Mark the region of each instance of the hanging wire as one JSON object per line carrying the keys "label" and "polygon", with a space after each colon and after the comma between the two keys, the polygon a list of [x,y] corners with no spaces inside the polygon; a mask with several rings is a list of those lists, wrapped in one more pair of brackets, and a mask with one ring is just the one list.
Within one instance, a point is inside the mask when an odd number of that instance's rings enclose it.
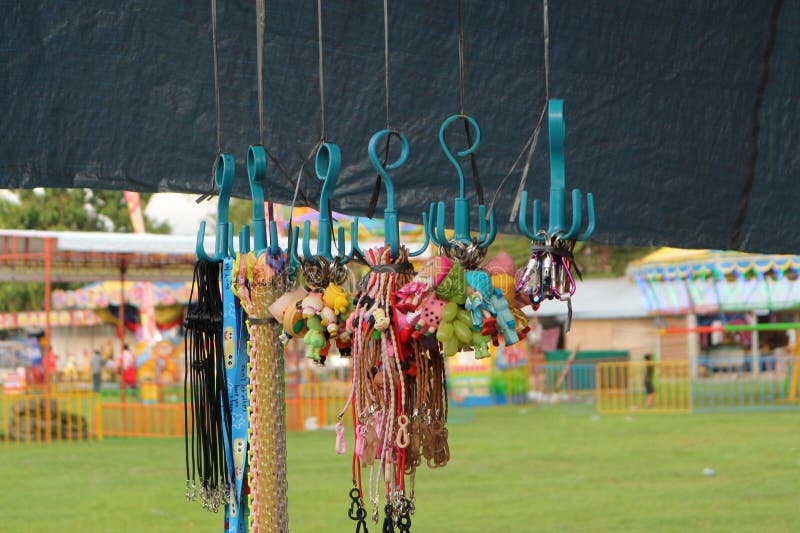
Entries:
{"label": "hanging wire", "polygon": [[221,103],[219,81],[218,54],[217,23],[217,17],[216,0],[211,0],[212,12],[212,29],[213,51],[213,64],[214,80],[215,100],[216,122],[216,142],[217,154],[221,154]]}
{"label": "hanging wire", "polygon": [[264,109],[263,86],[264,41],[265,27],[265,0],[256,0],[257,44],[258,96],[259,130],[259,142],[263,147],[264,143]]}
{"label": "hanging wire", "polygon": [[289,220],[288,224],[290,229],[292,226],[292,222],[293,212],[295,207],[298,194],[302,194],[300,187],[305,166],[309,162],[323,142],[320,138],[309,153],[303,160],[299,169],[295,184],[295,189],[291,207]]}
{"label": "hanging wire", "polygon": [[[278,159],[276,155],[264,143],[265,132],[264,109],[264,59],[266,4],[265,0],[256,0],[257,53],[258,100],[259,144],[264,147],[267,156],[286,180],[290,187],[296,187],[296,183],[293,181],[290,173]],[[273,202],[269,201],[267,207],[268,220],[274,221]],[[309,203],[308,199],[303,191],[298,191],[305,203]],[[301,170],[305,164],[305,161],[301,163]],[[269,197],[272,198],[271,187]]]}
{"label": "hanging wire", "polygon": [[[295,189],[290,211],[288,226],[289,236],[291,239],[292,224],[293,214],[298,194],[302,195],[306,205],[310,205],[308,199],[300,188],[300,185],[306,164],[310,161],[316,152],[326,139],[325,120],[324,74],[323,44],[322,37],[322,0],[317,0],[318,30],[318,68],[320,100],[320,137],[306,157],[302,161],[300,165],[295,183]],[[317,206],[319,211],[322,206]]]}
{"label": "hanging wire", "polygon": [[[462,0],[457,0],[458,49],[459,85],[459,98],[460,116],[463,118],[467,116],[465,112],[465,65],[464,42],[463,5]],[[473,151],[470,155],[470,164],[477,197],[479,204],[484,204],[484,193],[477,165],[476,156]],[[465,135],[467,142],[467,146],[472,146],[473,140],[469,122],[470,121],[464,120]]]}
{"label": "hanging wire", "polygon": [[462,0],[457,0],[458,37],[458,59],[460,87],[459,95],[460,111],[461,115],[465,115],[465,106],[464,102],[465,88],[464,46],[463,13]]}
{"label": "hanging wire", "polygon": [[[257,24],[257,58],[258,80],[259,134],[259,144],[264,145],[264,134],[263,71],[265,20],[265,0],[256,0]],[[216,124],[216,140],[217,154],[221,154],[221,102],[219,78],[217,26],[217,0],[211,0],[211,11],[215,100]],[[272,150],[265,146],[264,147],[267,156],[292,188],[296,188],[296,184],[291,175]],[[196,199],[197,204],[213,197],[216,193],[216,185],[214,179],[216,159],[212,165],[210,190]],[[295,191],[295,198],[299,194],[306,204],[311,205],[304,191]],[[301,172],[307,162],[305,159],[300,166]],[[271,202],[268,208],[272,212]]]}
{"label": "hanging wire", "polygon": [[487,221],[492,213],[496,202],[505,184],[514,172],[523,155],[527,152],[527,156],[515,197],[509,222],[515,222],[521,201],[521,193],[525,187],[533,155],[537,146],[543,120],[547,110],[549,99],[549,27],[548,0],[543,0],[543,36],[545,83],[545,100],[537,122],[531,134],[507,173],[502,179],[495,192],[486,215]]}
{"label": "hanging wire", "polygon": [[[217,5],[216,0],[211,0],[212,43],[213,47],[213,65],[214,85],[215,103],[216,125],[216,141],[217,157],[221,152],[221,112],[218,61],[217,17]],[[211,170],[211,178],[209,190],[194,201],[198,204],[212,197],[216,192],[216,186],[214,178],[216,163],[216,157]]]}
{"label": "hanging wire", "polygon": [[325,118],[325,102],[324,79],[323,57],[322,22],[322,0],[318,0],[317,3],[318,27],[318,62],[319,80],[320,102],[320,139],[324,141],[326,137]]}
{"label": "hanging wire", "polygon": [[[389,40],[388,17],[388,0],[384,0],[383,4],[384,24],[384,50],[385,72],[385,93],[386,115],[386,128],[391,130],[390,119],[390,93],[389,70]],[[388,138],[387,140],[387,148],[388,146]]]}
{"label": "hanging wire", "polygon": [[[324,66],[322,31],[322,0],[317,0],[317,6],[318,28],[318,64],[320,107],[320,137],[308,154],[301,162],[294,185],[295,188],[289,215],[288,229],[290,239],[291,235],[293,220],[293,213],[296,205],[298,194],[301,195],[306,205],[312,205],[300,187],[305,168],[321,145],[326,141],[325,117]],[[322,206],[317,206],[318,210]]]}
{"label": "hanging wire", "polygon": [[[386,137],[384,147],[384,155],[382,165],[385,167],[388,162],[391,141],[393,137],[399,137],[398,132],[391,126],[390,97],[389,58],[389,38],[388,15],[388,0],[383,0],[384,29],[384,45],[385,91],[386,127],[391,132]],[[368,218],[373,218],[382,189],[382,178],[377,172],[375,184],[365,215]]]}
{"label": "hanging wire", "polygon": [[[291,178],[277,159],[264,145],[264,94],[263,85],[265,30],[265,0],[256,0],[257,51],[258,102],[259,144],[263,147],[270,158],[287,178],[291,186]],[[272,198],[272,188],[270,186],[267,207],[267,215],[269,223],[274,221],[274,214]]]}

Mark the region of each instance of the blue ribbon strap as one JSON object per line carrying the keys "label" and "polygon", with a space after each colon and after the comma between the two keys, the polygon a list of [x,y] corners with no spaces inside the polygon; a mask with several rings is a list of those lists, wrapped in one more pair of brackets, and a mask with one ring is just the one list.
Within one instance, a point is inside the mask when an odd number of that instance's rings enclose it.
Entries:
{"label": "blue ribbon strap", "polygon": [[242,487],[246,465],[249,423],[248,413],[249,403],[248,389],[249,383],[248,369],[249,357],[246,347],[247,343],[246,334],[242,328],[242,310],[232,291],[232,282],[234,258],[227,257],[223,259],[223,347],[228,388],[228,398],[231,411],[231,431],[230,442],[226,434],[225,440],[226,458],[231,485],[231,497],[226,505],[225,532],[239,533],[245,521],[240,521],[242,502]]}

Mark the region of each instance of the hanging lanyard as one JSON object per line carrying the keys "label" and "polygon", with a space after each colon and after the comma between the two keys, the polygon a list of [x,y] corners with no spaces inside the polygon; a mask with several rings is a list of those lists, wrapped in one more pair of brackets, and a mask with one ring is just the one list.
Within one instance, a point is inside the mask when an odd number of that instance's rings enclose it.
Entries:
{"label": "hanging lanyard", "polygon": [[237,533],[240,529],[240,512],[242,501],[242,487],[245,472],[249,425],[248,413],[249,405],[248,389],[249,385],[247,341],[246,334],[243,330],[242,309],[232,290],[233,257],[225,257],[223,261],[223,349],[226,375],[228,386],[228,398],[231,415],[231,443],[226,435],[225,444],[229,478],[232,482],[230,499],[226,506],[226,532]]}

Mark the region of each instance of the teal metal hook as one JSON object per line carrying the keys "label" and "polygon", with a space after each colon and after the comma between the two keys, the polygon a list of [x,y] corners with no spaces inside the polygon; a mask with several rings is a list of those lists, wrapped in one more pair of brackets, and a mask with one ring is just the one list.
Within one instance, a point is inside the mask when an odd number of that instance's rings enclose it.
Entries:
{"label": "teal metal hook", "polygon": [[250,230],[249,226],[245,224],[242,228],[239,233],[239,253],[243,255],[250,252]]}
{"label": "teal metal hook", "polygon": [[216,225],[215,252],[210,258],[206,253],[204,247],[205,229],[206,225],[205,221],[201,221],[197,235],[196,248],[196,257],[207,261],[218,262],[232,253],[232,243],[233,225],[228,223],[228,216],[230,196],[235,170],[235,159],[231,154],[221,153],[216,160],[214,170],[214,179],[218,192],[217,218]]}
{"label": "teal metal hook", "polygon": [[[584,231],[580,231],[583,224],[582,209],[582,194],[579,189],[572,189],[572,224],[567,228],[565,212],[565,167],[564,150],[565,124],[563,110],[563,100],[549,100],[548,117],[550,156],[550,194],[548,235],[556,236],[563,240],[586,240],[593,234],[596,224],[593,194],[589,192],[586,197],[587,201],[588,223]],[[528,227],[527,216],[528,191],[523,191],[521,197],[519,220],[519,227],[523,234],[533,240],[543,241],[545,237],[541,233],[541,200],[534,200],[533,207],[532,228]]]}
{"label": "teal metal hook", "polygon": [[279,257],[281,250],[278,242],[277,225],[272,219],[269,223],[269,241],[267,237],[266,224],[264,212],[265,200],[263,186],[266,181],[267,157],[265,148],[260,145],[251,145],[248,151],[247,166],[252,202],[252,215],[254,250],[257,255],[267,252],[274,257]]}
{"label": "teal metal hook", "polygon": [[[332,240],[333,227],[330,206],[330,202],[339,177],[341,166],[341,153],[338,145],[330,143],[324,143],[319,146],[315,159],[315,171],[317,176],[323,183],[319,204],[318,230],[317,241],[317,256],[333,261],[331,238]],[[311,229],[310,221],[305,221],[303,227],[303,255],[306,260],[313,258],[310,245]],[[299,264],[299,258],[297,254],[297,228],[293,228],[290,243],[290,258],[292,265]],[[339,229],[340,240],[337,245],[340,260],[349,257],[343,255],[344,244],[343,239],[343,230]]]}
{"label": "teal metal hook", "polygon": [[289,245],[288,249],[289,265],[289,270],[292,274],[297,271],[297,269],[301,267],[302,263],[298,254],[299,227],[288,226]]}
{"label": "teal metal hook", "polygon": [[472,145],[463,150],[456,153],[459,157],[465,157],[473,153],[478,147],[481,136],[480,128],[474,119],[466,115],[452,115],[443,122],[439,131],[439,141],[446,156],[456,169],[459,180],[459,195],[455,200],[454,229],[454,235],[452,240],[448,240],[445,233],[445,202],[432,203],[429,212],[430,236],[435,245],[442,247],[453,247],[456,243],[467,244],[475,242],[479,248],[486,248],[493,242],[496,236],[495,210],[490,215],[487,229],[485,204],[479,205],[479,234],[477,239],[473,240],[470,231],[470,201],[465,195],[465,180],[463,170],[454,155],[446,144],[445,137],[445,131],[455,120],[465,120],[475,130],[476,135]]}
{"label": "teal metal hook", "polygon": [[354,217],[351,223],[350,237],[351,247],[350,253],[346,251],[345,227],[338,226],[337,240],[336,244],[338,252],[338,259],[340,264],[346,264],[352,259],[357,257],[361,258],[364,254],[359,245],[358,240],[358,231],[359,217]]}
{"label": "teal metal hook", "polygon": [[[386,207],[384,211],[384,224],[385,242],[390,248],[391,258],[399,257],[400,240],[399,220],[395,206],[395,190],[392,180],[387,171],[398,168],[407,161],[409,153],[409,142],[405,135],[396,130],[384,129],[374,134],[371,138],[368,145],[368,154],[371,162],[379,174],[387,194]],[[377,153],[377,143],[385,137],[395,135],[401,141],[401,152],[397,160],[384,166],[379,159]],[[408,252],[410,257],[420,256],[428,246],[430,239],[426,213],[422,212],[425,237],[425,243],[417,250]],[[357,233],[357,227],[354,231],[351,227],[351,233]],[[357,240],[355,245],[357,249]]]}

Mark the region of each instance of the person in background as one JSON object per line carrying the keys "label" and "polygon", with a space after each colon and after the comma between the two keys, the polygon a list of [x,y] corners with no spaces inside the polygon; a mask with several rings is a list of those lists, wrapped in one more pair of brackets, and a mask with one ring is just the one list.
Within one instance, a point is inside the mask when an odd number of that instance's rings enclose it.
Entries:
{"label": "person in background", "polygon": [[93,389],[94,393],[99,393],[102,385],[102,372],[104,364],[104,360],[100,350],[94,350],[90,360],[90,368],[92,377]]}
{"label": "person in background", "polygon": [[652,355],[648,353],[644,355],[645,366],[644,375],[644,386],[647,394],[645,407],[649,408],[652,407],[656,394],[654,386],[654,378],[655,366],[652,360]]}
{"label": "person in background", "polygon": [[130,349],[128,344],[124,344],[124,347],[120,363],[121,380],[125,387],[133,389],[137,388],[136,377],[136,363],[135,358]]}

